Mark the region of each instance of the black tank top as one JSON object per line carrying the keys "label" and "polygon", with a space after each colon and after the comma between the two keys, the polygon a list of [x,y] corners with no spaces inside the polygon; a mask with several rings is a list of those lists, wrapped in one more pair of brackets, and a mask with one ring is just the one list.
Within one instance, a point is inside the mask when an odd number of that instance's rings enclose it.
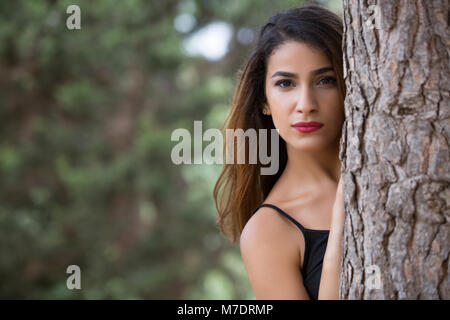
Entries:
{"label": "black tank top", "polygon": [[305,242],[305,248],[304,257],[301,269],[304,285],[311,300],[317,300],[322,269],[323,260],[326,249],[329,234],[329,230],[317,230],[304,228],[300,223],[276,206],[271,204],[263,203],[256,207],[253,214],[261,207],[271,207],[294,223],[299,228],[303,234]]}

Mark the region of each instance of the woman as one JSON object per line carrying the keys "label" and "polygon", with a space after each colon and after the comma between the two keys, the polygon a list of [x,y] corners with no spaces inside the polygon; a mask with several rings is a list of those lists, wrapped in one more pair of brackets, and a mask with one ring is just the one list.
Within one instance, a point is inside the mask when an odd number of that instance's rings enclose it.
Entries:
{"label": "woman", "polygon": [[325,8],[313,4],[284,11],[274,16],[261,28],[257,42],[248,62],[244,68],[234,96],[232,109],[227,121],[227,129],[278,129],[280,137],[280,164],[278,174],[271,176],[260,175],[261,164],[225,164],[213,191],[219,215],[218,222],[222,230],[234,243],[239,237],[241,253],[256,299],[338,299],[341,249],[344,215],[340,171],[339,150],[341,133],[344,120],[344,106],[345,88],[343,79],[342,44],[342,23],[339,17]]}

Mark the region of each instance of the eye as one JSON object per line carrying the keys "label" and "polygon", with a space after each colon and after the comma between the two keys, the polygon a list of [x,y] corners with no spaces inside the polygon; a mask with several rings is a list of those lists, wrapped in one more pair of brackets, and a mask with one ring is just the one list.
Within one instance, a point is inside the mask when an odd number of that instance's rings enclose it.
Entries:
{"label": "eye", "polygon": [[289,87],[292,82],[291,80],[284,79],[282,80],[277,81],[275,85],[281,87],[281,88],[285,88]]}
{"label": "eye", "polygon": [[320,86],[332,86],[336,85],[337,81],[335,77],[329,76],[322,78],[317,84]]}

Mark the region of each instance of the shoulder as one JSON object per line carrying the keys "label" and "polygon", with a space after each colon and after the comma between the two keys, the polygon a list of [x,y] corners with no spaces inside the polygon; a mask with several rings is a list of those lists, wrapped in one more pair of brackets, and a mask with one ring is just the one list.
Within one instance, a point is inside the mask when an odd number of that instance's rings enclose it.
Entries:
{"label": "shoulder", "polygon": [[267,232],[275,234],[280,231],[287,228],[288,225],[281,215],[272,208],[266,207],[260,207],[250,218],[245,225],[241,235],[241,240],[245,240],[249,238],[264,234],[267,234]]}
{"label": "shoulder", "polygon": [[266,207],[262,207],[257,210],[244,227],[240,237],[240,246],[242,258],[253,290],[257,299],[276,299],[307,298],[306,292],[303,286],[303,281],[299,269],[301,261],[299,238],[300,232],[289,220],[282,216],[273,209]]}
{"label": "shoulder", "polygon": [[299,261],[300,257],[300,247],[301,241],[304,241],[300,230],[291,222],[272,208],[266,207],[261,207],[251,217],[246,224],[240,236],[240,247],[243,257],[253,255],[257,252],[263,255],[278,254],[282,254],[287,258],[293,261]]}

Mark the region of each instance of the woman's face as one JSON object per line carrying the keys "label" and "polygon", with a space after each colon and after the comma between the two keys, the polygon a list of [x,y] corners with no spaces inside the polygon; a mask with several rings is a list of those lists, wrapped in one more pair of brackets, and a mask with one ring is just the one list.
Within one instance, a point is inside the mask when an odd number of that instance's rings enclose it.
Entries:
{"label": "woman's face", "polygon": [[[296,149],[306,151],[317,151],[339,142],[344,116],[343,101],[340,96],[335,75],[330,60],[319,50],[304,43],[296,41],[288,41],[275,50],[269,58],[267,68],[265,92],[268,104],[267,112],[272,116],[274,125],[279,131],[280,136],[284,139],[286,143]],[[310,132],[302,132],[293,125],[299,122],[310,122],[313,121],[323,124],[318,130]]]}

